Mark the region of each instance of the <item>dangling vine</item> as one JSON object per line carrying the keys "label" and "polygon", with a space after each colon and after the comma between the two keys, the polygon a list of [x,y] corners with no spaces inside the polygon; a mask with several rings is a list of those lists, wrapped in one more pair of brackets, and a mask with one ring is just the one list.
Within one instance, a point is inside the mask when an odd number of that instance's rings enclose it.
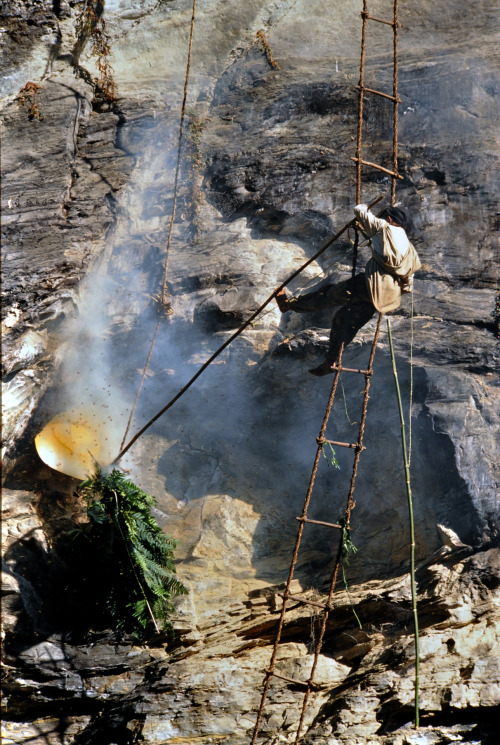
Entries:
{"label": "dangling vine", "polygon": [[17,99],[19,106],[24,106],[29,104],[28,111],[28,118],[31,120],[36,119],[40,121],[44,120],[45,116],[41,115],[38,105],[37,96],[41,90],[41,86],[34,82],[30,81],[20,90]]}
{"label": "dangling vine", "polygon": [[[336,452],[331,444],[325,441],[322,445],[322,452],[323,456],[327,459],[328,463],[332,465],[336,469],[340,470],[340,466],[336,457]],[[330,451],[328,455],[325,450],[326,446],[329,446]]]}
{"label": "dangling vine", "polygon": [[78,40],[76,47],[79,56],[89,38],[91,42],[91,55],[95,58],[98,71],[98,78],[96,82],[96,86],[105,99],[112,103],[116,102],[116,85],[113,78],[114,72],[109,60],[111,52],[111,40],[106,28],[106,24],[102,16],[104,8],[102,0],[85,0],[84,6],[76,21],[75,28]]}
{"label": "dangling vine", "polygon": [[356,612],[352,598],[350,594],[348,583],[345,572],[345,568],[349,563],[350,554],[356,555],[357,551],[357,548],[353,543],[350,536],[350,525],[346,522],[345,518],[341,518],[339,521],[342,530],[341,539],[341,565],[342,577],[344,585],[352,610],[360,629],[362,629],[362,624]]}
{"label": "dangling vine", "polygon": [[270,66],[274,69],[280,69],[279,65],[274,58],[270,47],[264,32],[261,28],[256,34],[256,38],[260,43],[266,58]]}

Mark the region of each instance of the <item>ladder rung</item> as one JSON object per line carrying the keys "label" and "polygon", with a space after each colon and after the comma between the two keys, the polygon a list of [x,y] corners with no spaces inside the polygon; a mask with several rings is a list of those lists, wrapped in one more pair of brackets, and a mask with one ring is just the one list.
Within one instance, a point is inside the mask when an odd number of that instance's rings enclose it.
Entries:
{"label": "ladder rung", "polygon": [[291,683],[302,686],[307,687],[315,688],[316,687],[314,683],[300,680],[296,679],[277,673],[273,671],[268,670],[265,672],[269,675],[272,675],[278,678]]}
{"label": "ladder rung", "polygon": [[276,594],[284,599],[289,599],[297,601],[301,603],[314,606],[323,609],[331,610],[331,607],[324,603],[319,603],[314,601],[303,599],[298,596],[289,594],[288,596],[284,593],[278,593]]}
{"label": "ladder rung", "polygon": [[397,173],[381,166],[364,160],[360,158],[355,157],[351,157],[351,161],[352,160],[356,162],[360,161],[359,162],[364,165],[369,166],[384,172],[392,176],[403,180],[404,177]]}
{"label": "ladder rung", "polygon": [[342,529],[341,525],[313,519],[298,517],[296,517],[296,520],[306,523],[308,523],[320,525],[333,528]]}
{"label": "ladder rung", "polygon": [[390,95],[379,91],[362,86],[356,84],[355,88],[360,90],[381,96],[389,99],[398,103],[401,103],[401,99],[397,96]]}
{"label": "ladder rung", "polygon": [[325,439],[324,439],[321,444],[323,443],[327,443],[331,445],[335,445],[336,446],[349,448],[358,450],[362,450],[366,449],[365,446],[361,446],[357,443],[349,443],[341,442]]}
{"label": "ladder rung", "polygon": [[361,11],[361,16],[367,19],[387,25],[394,27],[395,25],[400,26],[402,25],[399,23],[395,23],[394,21],[390,21],[378,18],[371,15],[364,11]]}
{"label": "ladder rung", "polygon": [[369,375],[373,374],[373,370],[356,369],[343,367],[343,366],[338,367],[337,365],[332,365],[332,369],[337,370],[348,372],[357,373],[368,375]]}

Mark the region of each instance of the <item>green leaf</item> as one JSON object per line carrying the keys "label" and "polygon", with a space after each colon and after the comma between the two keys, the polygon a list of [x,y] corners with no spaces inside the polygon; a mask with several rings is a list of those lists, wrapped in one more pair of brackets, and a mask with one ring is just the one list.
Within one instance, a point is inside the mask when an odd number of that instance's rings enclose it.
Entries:
{"label": "green leaf", "polygon": [[[324,442],[322,445],[322,452],[323,456],[327,459],[329,463],[337,469],[340,470],[340,466],[338,462],[336,457],[336,453],[334,449],[330,443]],[[325,447],[328,445],[330,448],[330,458],[325,452]]]}
{"label": "green leaf", "polygon": [[85,531],[101,554],[101,560],[106,562],[106,575],[109,579],[109,585],[106,595],[105,607],[118,631],[131,631],[140,638],[153,623],[151,611],[167,630],[172,627],[168,619],[174,608],[170,601],[173,596],[187,594],[187,589],[177,577],[174,559],[175,540],[165,535],[150,511],[155,504],[154,498],[144,492],[116,468],[106,475],[96,463],[95,474],[81,483],[78,491],[86,503],[89,522],[85,527]]}

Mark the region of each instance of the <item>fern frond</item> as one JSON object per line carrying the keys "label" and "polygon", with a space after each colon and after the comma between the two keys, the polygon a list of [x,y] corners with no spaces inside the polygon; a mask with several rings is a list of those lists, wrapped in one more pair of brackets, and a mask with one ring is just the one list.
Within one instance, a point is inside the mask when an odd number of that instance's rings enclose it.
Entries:
{"label": "fern frond", "polygon": [[107,476],[96,463],[95,474],[80,484],[79,491],[86,503],[91,533],[100,540],[101,547],[107,546],[106,557],[110,581],[106,602],[106,608],[118,629],[131,629],[136,633],[143,633],[151,621],[151,608],[155,618],[161,620],[165,628],[169,628],[168,616],[175,610],[169,599],[175,595],[187,594],[187,589],[176,577],[176,569],[174,561],[175,539],[165,535],[150,511],[155,503],[154,498],[144,492],[116,468]]}

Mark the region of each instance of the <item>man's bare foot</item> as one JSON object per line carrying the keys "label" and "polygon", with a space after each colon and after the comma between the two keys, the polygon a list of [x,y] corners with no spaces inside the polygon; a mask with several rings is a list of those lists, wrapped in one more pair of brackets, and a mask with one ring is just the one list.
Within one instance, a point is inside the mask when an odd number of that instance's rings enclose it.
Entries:
{"label": "man's bare foot", "polygon": [[275,296],[277,304],[279,309],[282,313],[286,312],[291,309],[290,306],[290,301],[288,300],[284,287]]}
{"label": "man's bare foot", "polygon": [[333,363],[327,360],[325,360],[317,367],[309,370],[308,372],[313,375],[319,377],[334,373],[335,371],[334,367],[335,363]]}

